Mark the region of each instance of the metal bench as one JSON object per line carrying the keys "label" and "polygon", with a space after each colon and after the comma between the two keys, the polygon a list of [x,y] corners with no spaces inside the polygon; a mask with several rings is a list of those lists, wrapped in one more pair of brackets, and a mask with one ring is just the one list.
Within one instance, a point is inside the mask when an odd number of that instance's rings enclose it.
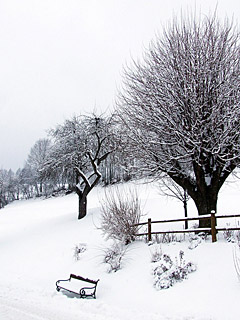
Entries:
{"label": "metal bench", "polygon": [[[93,280],[72,274],[71,273],[69,279],[65,280],[58,280],[56,283],[56,290],[59,291],[62,289],[74,294],[78,295],[80,298],[84,298],[91,297],[95,299],[96,297],[96,290],[97,284],[99,280]],[[91,286],[86,286],[86,282],[87,283],[91,284]]]}

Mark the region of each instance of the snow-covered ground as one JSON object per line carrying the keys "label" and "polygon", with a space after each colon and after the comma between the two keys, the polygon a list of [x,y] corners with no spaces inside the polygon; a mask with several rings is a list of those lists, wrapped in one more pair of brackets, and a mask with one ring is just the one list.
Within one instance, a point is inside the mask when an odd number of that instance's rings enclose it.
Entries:
{"label": "snow-covered ground", "polygon": [[[88,216],[81,220],[77,221],[77,195],[72,195],[44,200],[40,199],[14,202],[0,211],[0,320],[80,320],[126,320],[131,319],[146,320],[179,319],[205,319],[227,320],[240,318],[240,309],[239,305],[240,287],[232,259],[233,244],[220,239],[217,243],[211,243],[211,239],[202,242],[197,248],[190,250],[188,241],[161,245],[162,251],[175,259],[180,249],[184,251],[186,261],[193,261],[197,266],[197,271],[189,275],[188,279],[168,289],[157,291],[153,286],[151,252],[156,245],[149,246],[143,241],[137,241],[129,246],[124,257],[122,269],[115,273],[107,273],[107,267],[103,262],[104,251],[111,243],[103,238],[100,228],[100,201],[104,195],[102,187],[96,187],[88,197]],[[150,217],[157,220],[183,217],[183,208],[180,202],[162,197],[153,185],[140,185],[138,189],[146,215],[144,220]],[[92,279],[100,279],[97,289],[97,299],[79,299],[55,290],[55,282],[59,279],[68,279],[70,272]],[[225,186],[219,197],[218,213],[224,214],[239,213],[239,182]],[[74,258],[74,247],[80,243],[85,245],[87,250],[81,254],[78,262]],[[188,208],[190,217],[197,214],[194,206],[190,201]]]}

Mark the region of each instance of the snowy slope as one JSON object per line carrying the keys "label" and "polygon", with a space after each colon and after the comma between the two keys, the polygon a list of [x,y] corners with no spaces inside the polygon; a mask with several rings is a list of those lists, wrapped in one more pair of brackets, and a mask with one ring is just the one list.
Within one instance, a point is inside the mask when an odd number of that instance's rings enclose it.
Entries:
{"label": "snowy slope", "polygon": [[[0,320],[16,319],[21,320],[56,320],[69,319],[114,320],[137,319],[141,320],[184,319],[215,319],[222,320],[240,319],[239,307],[240,287],[234,267],[232,257],[233,244],[220,240],[213,245],[210,240],[203,242],[194,250],[188,250],[189,242],[162,245],[162,251],[171,254],[172,258],[178,255],[179,250],[184,250],[186,261],[191,261],[197,264],[197,271],[189,275],[188,279],[167,290],[156,291],[153,285],[153,278],[151,272],[151,252],[154,248],[141,241],[137,241],[129,246],[123,261],[123,268],[115,273],[108,273],[106,265],[102,263],[104,250],[110,243],[104,240],[101,232],[98,228],[100,224],[100,201],[104,194],[103,188],[97,187],[89,196],[87,218],[77,221],[77,196],[73,195],[45,200],[40,199],[14,202],[0,211]],[[138,189],[147,216],[155,219],[179,218],[183,216],[182,204],[174,200],[169,200],[160,196],[157,189],[150,185],[141,185]],[[55,282],[59,279],[68,279],[70,272],[94,279],[100,279],[97,291],[97,300],[83,300],[55,291]],[[220,195],[218,213],[239,213],[239,183],[226,186]],[[87,247],[77,262],[74,258],[74,246],[82,242]],[[189,203],[189,215],[196,215],[196,211],[192,203]]]}

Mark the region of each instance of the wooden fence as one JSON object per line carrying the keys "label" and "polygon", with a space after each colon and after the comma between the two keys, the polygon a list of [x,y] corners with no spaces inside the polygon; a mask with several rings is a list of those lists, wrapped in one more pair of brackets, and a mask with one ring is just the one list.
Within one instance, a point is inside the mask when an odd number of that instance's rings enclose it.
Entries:
{"label": "wooden fence", "polygon": [[[147,225],[147,232],[143,233],[139,233],[135,236],[147,236],[149,242],[150,241],[152,240],[152,235],[155,234],[160,234],[181,233],[191,233],[204,232],[211,233],[212,238],[212,242],[216,242],[217,240],[217,232],[219,231],[236,230],[240,230],[240,227],[218,228],[217,225],[217,219],[227,218],[239,218],[240,216],[240,215],[215,215],[215,212],[213,212],[209,215],[205,215],[193,218],[172,219],[170,220],[152,221],[150,217],[147,222],[143,222],[138,224],[133,225],[136,226],[140,226]],[[190,221],[194,221],[196,220],[210,220],[211,222],[211,227],[209,228],[198,228],[181,230],[161,231],[152,231],[152,224],[163,223],[181,222]]]}

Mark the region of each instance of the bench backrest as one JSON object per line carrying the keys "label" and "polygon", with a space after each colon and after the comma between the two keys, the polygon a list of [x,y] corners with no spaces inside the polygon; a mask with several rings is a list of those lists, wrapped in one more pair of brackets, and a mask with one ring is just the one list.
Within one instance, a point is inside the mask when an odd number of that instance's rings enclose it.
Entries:
{"label": "bench backrest", "polygon": [[70,279],[73,278],[75,279],[84,281],[89,283],[96,284],[97,284],[99,280],[95,280],[97,281],[86,278],[84,278],[80,276],[78,276],[74,274],[70,274]]}

